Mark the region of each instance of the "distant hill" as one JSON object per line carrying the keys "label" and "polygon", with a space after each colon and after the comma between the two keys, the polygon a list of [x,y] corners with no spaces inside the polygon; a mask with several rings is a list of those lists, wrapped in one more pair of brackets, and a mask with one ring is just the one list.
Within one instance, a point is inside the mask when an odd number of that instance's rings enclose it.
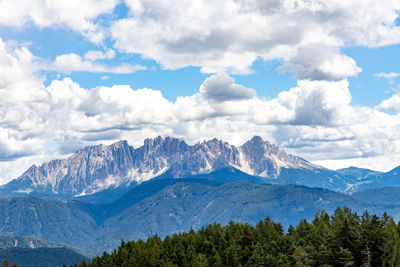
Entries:
{"label": "distant hill", "polygon": [[0,249],[15,248],[43,248],[41,247],[50,248],[64,248],[68,247],[68,246],[64,244],[47,241],[31,237],[23,236],[0,236]]}
{"label": "distant hill", "polygon": [[352,194],[352,197],[358,200],[365,201],[367,201],[371,203],[381,204],[396,205],[400,205],[400,188],[398,187],[383,187],[385,188],[372,189],[368,189],[363,191],[357,192]]}
{"label": "distant hill", "polygon": [[371,176],[379,176],[383,174],[383,172],[376,171],[368,169],[363,168],[359,168],[352,166],[353,167],[344,168],[336,170],[336,172],[337,172],[344,175],[348,177],[351,177],[355,179],[362,180]]}
{"label": "distant hill", "polygon": [[6,258],[10,264],[13,263],[19,265],[20,267],[31,266],[43,267],[52,266],[74,265],[79,263],[83,260],[87,260],[93,256],[92,254],[88,254],[76,248],[63,244],[37,239],[32,237],[8,236],[0,236],[0,260],[1,264]]}
{"label": "distant hill", "polygon": [[90,259],[70,249],[64,248],[47,248],[44,247],[40,248],[14,248],[0,249],[0,261],[2,262],[6,259],[11,264],[16,264],[21,267],[60,267],[64,265],[69,266],[81,263],[83,260],[87,261]]}
{"label": "distant hill", "polygon": [[320,188],[312,188],[295,185],[266,185],[245,181],[238,181],[230,183],[221,183],[205,179],[164,179],[152,179],[136,187],[114,202],[103,204],[94,204],[68,200],[64,201],[33,198],[21,198],[5,200],[0,200],[0,235],[6,235],[31,236],[55,242],[66,243],[92,253],[100,253],[118,246],[121,239],[128,240],[135,240],[156,234],[160,236],[201,227],[214,222],[225,224],[232,220],[239,222],[247,222],[252,224],[268,216],[276,221],[280,221],[286,227],[292,224],[297,224],[301,218],[311,219],[315,211],[323,209],[330,213],[338,206],[346,206],[361,214],[366,208],[369,212],[380,214],[386,211],[396,219],[400,218],[400,206],[387,203],[373,203],[347,195]]}
{"label": "distant hill", "polygon": [[94,210],[97,207],[75,201],[66,201],[50,200],[35,198],[16,198],[14,199],[0,200],[0,235],[13,236],[29,236],[58,243],[66,243],[80,248],[84,248],[83,244],[93,239],[93,232],[97,226]]}

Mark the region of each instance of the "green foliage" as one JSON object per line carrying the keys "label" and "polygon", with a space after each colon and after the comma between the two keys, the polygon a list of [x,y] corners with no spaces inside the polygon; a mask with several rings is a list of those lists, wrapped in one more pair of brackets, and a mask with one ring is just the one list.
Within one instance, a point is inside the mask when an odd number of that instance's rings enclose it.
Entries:
{"label": "green foliage", "polygon": [[128,242],[122,241],[118,249],[94,258],[91,263],[83,262],[80,266],[185,266],[225,266],[229,267],[246,266],[286,266],[313,267],[321,266],[325,267],[354,266],[400,266],[400,228],[386,213],[381,217],[369,215],[366,211],[361,217],[347,208],[337,208],[332,216],[321,210],[316,213],[311,223],[303,219],[296,227],[290,226],[286,232],[280,223],[275,223],[268,217],[253,226],[246,223],[237,223],[231,222],[224,226],[215,223],[202,228],[196,232],[192,228],[188,233],[177,233],[162,240],[157,236],[150,237],[145,241],[141,240]]}
{"label": "green foliage", "polygon": [[[289,248],[288,244],[272,243],[283,233],[283,227],[267,222],[271,220],[279,221],[287,228],[290,224],[297,225],[301,219],[305,218],[313,225],[303,224],[296,235],[297,243],[307,250],[311,258],[324,257],[324,251],[319,251],[318,246],[328,242],[334,247],[329,247],[329,257],[333,258],[340,247],[349,249],[353,254],[357,263],[362,257],[361,253],[357,253],[353,250],[363,250],[367,244],[357,247],[351,247],[352,236],[347,240],[336,240],[334,244],[329,240],[340,231],[347,231],[349,226],[353,234],[362,234],[351,226],[358,223],[357,218],[346,218],[345,227],[325,213],[312,220],[316,211],[323,209],[332,214],[337,206],[348,206],[355,211],[369,210],[379,215],[386,209],[396,218],[400,216],[400,205],[388,205],[389,200],[385,200],[385,205],[358,201],[351,195],[346,195],[318,188],[290,185],[281,186],[256,184],[246,181],[222,184],[203,179],[183,179],[153,179],[136,187],[115,202],[104,204],[93,204],[74,201],[60,201],[35,198],[19,198],[0,201],[0,234],[4,235],[37,237],[55,242],[68,244],[93,254],[98,255],[104,251],[109,251],[118,246],[121,238],[132,240],[143,239],[156,234],[163,238],[172,233],[189,231],[191,227],[196,230],[215,221],[225,225],[231,220],[255,225],[267,215],[271,218],[261,223],[256,230],[242,240],[237,240],[237,245],[241,246],[245,245],[245,255],[240,259],[241,264],[253,255],[246,244],[246,238],[254,238],[262,244],[266,243],[267,249],[276,249],[281,245]],[[48,247],[53,245],[43,241],[38,242],[29,238],[0,237],[0,248],[10,247],[16,243],[28,249],[32,240],[35,247]],[[222,236],[220,229],[215,229],[216,233],[215,239],[208,241],[216,243],[215,248],[220,258],[225,259],[220,250]],[[303,245],[309,238],[313,249]],[[312,235],[306,227],[317,228]],[[392,261],[394,256],[386,255],[388,263]],[[290,253],[285,255],[290,258],[295,248]],[[340,242],[348,242],[346,246]],[[211,227],[208,231],[215,231]],[[355,236],[357,243],[359,237]]]}
{"label": "green foliage", "polygon": [[67,248],[37,248],[33,249],[29,248],[20,248],[15,248],[0,249],[0,266],[15,267],[15,266],[32,267],[39,266],[44,267],[63,266],[64,263],[67,266],[73,265],[77,264],[81,262],[81,266],[88,266],[84,264],[90,259]]}

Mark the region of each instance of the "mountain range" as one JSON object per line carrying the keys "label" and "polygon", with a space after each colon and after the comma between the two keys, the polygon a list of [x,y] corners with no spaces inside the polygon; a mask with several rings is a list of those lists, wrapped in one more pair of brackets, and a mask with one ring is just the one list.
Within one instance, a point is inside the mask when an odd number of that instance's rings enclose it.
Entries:
{"label": "mountain range", "polygon": [[224,183],[219,173],[226,172],[235,173],[238,180],[250,180],[258,183],[277,184],[293,184],[324,188],[339,192],[354,192],[364,189],[400,185],[400,171],[395,170],[385,173],[352,167],[335,171],[313,164],[300,157],[288,154],[278,147],[255,135],[252,139],[240,146],[235,146],[223,141],[215,139],[191,145],[180,139],[168,137],[164,138],[160,137],[145,140],[143,146],[135,148],[131,146],[125,141],[120,141],[110,145],[100,145],[85,147],[65,159],[59,159],[37,166],[33,165],[20,176],[7,184],[0,187],[0,197],[33,196],[61,199],[90,199],[94,201],[113,201],[139,184],[150,179],[211,177]]}
{"label": "mountain range", "polygon": [[240,146],[234,146],[220,140],[215,139],[191,145],[179,139],[169,137],[163,138],[146,139],[143,146],[135,149],[123,140],[110,145],[100,145],[85,147],[65,159],[59,159],[37,166],[32,166],[19,177],[0,187],[0,235],[11,236],[27,236],[59,243],[64,243],[95,254],[115,248],[121,240],[134,240],[156,234],[162,237],[177,232],[200,228],[214,222],[225,224],[232,220],[254,224],[268,216],[287,227],[291,224],[296,224],[303,218],[310,220],[317,210],[324,210],[331,214],[338,206],[346,206],[361,214],[366,210],[372,213],[381,214],[386,211],[397,220],[400,219],[399,168],[386,173],[352,167],[334,171],[311,163],[300,157],[289,154],[257,136]]}
{"label": "mountain range", "polygon": [[15,236],[30,236],[58,243],[64,243],[94,254],[100,254],[105,250],[109,251],[118,246],[121,239],[128,240],[144,239],[155,234],[161,237],[178,232],[197,229],[214,222],[225,224],[232,221],[254,224],[268,216],[272,219],[280,222],[286,227],[297,224],[301,219],[311,220],[318,209],[333,213],[337,206],[346,206],[361,214],[366,210],[379,215],[386,211],[397,220],[400,218],[400,205],[387,203],[377,197],[373,202],[367,200],[359,193],[348,195],[324,189],[293,185],[275,185],[259,184],[247,181],[241,181],[222,183],[205,179],[166,179],[149,180],[132,189],[115,201],[108,203],[91,203],[73,200],[52,200],[29,197],[0,200],[0,235]]}

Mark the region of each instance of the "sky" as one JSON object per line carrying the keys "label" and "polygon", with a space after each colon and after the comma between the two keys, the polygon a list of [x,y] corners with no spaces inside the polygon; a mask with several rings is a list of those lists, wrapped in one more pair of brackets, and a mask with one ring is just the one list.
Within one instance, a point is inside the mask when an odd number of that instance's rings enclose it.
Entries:
{"label": "sky", "polygon": [[181,138],[191,144],[215,137],[239,146],[255,134],[291,153],[331,169],[353,166],[388,171],[400,164],[400,0],[394,0],[179,0],[68,0],[0,0],[0,184],[17,177],[29,166],[64,157],[87,145],[110,144],[123,138],[135,147],[141,146],[144,139],[161,135]]}

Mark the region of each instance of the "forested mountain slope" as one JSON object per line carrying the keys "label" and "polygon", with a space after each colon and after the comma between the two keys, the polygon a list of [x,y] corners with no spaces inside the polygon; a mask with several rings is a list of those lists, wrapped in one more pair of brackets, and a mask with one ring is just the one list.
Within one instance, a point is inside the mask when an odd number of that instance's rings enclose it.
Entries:
{"label": "forested mountain slope", "polygon": [[362,200],[356,200],[350,196],[324,189],[292,185],[265,185],[244,181],[223,184],[205,179],[156,179],[142,184],[126,194],[118,200],[107,204],[93,204],[76,201],[69,201],[47,200],[35,198],[21,198],[4,200],[0,200],[0,235],[31,236],[55,242],[65,243],[93,253],[101,253],[105,250],[109,250],[117,246],[121,239],[130,240],[144,239],[157,233],[160,237],[182,231],[187,231],[191,228],[197,229],[214,222],[226,224],[231,220],[253,224],[269,215],[273,220],[280,221],[285,227],[296,224],[303,218],[310,219],[316,211],[323,209],[331,213],[337,206],[347,206],[360,213],[366,209],[372,213],[382,214],[385,210],[398,219],[400,214],[400,206],[396,205],[370,203]]}

